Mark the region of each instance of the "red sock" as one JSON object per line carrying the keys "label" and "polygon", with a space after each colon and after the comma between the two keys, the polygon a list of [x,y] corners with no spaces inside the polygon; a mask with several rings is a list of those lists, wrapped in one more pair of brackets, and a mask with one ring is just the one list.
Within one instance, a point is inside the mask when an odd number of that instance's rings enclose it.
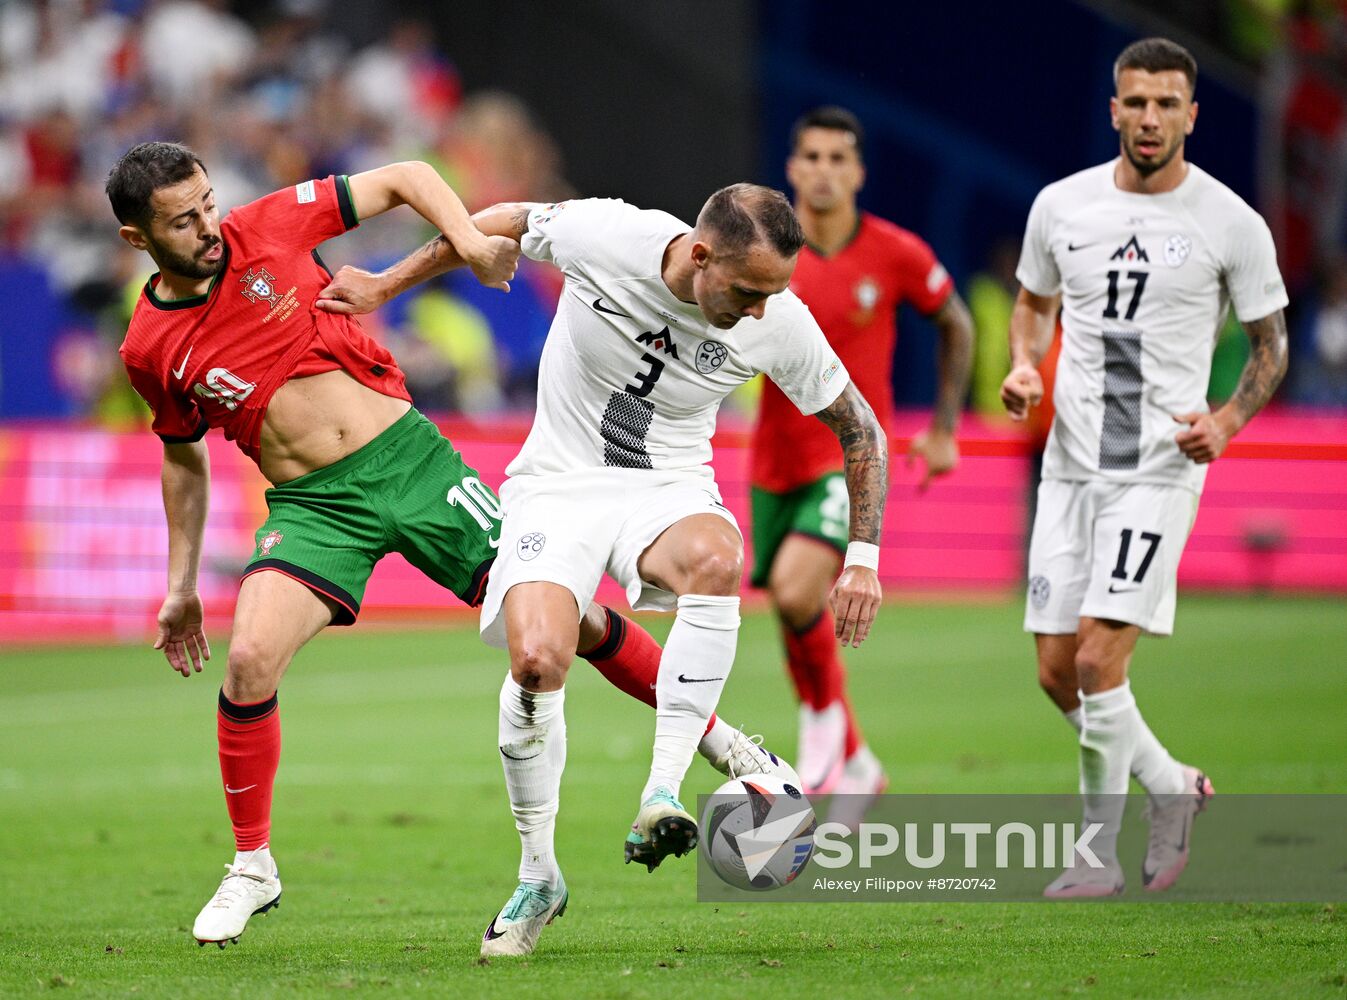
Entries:
{"label": "red sock", "polygon": [[281,741],[278,702],[275,694],[260,703],[238,704],[229,701],[221,690],[217,718],[219,757],[227,804],[238,851],[251,851],[268,845],[274,780],[279,764]]}
{"label": "red sock", "polygon": [[801,701],[815,711],[820,711],[839,701],[843,704],[847,720],[845,756],[849,758],[861,744],[862,738],[846,693],[846,673],[835,631],[835,618],[826,606],[817,620],[800,633],[783,625],[789,669]]}
{"label": "red sock", "polygon": [[788,665],[801,701],[816,711],[822,710],[843,696],[845,685],[845,670],[834,633],[834,617],[826,606],[817,619],[803,630],[797,632],[785,624],[782,629],[786,645]]}
{"label": "red sock", "polygon": [[[605,607],[607,624],[604,635],[598,644],[588,651],[578,652],[579,656],[589,661],[609,682],[628,695],[652,707],[656,707],[656,682],[663,649],[649,633],[638,624]],[[712,712],[706,727],[707,733],[714,726],[717,716]]]}

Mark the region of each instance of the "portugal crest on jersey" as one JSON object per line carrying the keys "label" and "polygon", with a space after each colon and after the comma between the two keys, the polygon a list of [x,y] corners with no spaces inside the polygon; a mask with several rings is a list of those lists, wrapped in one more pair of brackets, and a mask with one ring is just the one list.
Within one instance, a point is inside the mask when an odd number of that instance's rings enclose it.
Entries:
{"label": "portugal crest on jersey", "polygon": [[275,276],[271,274],[264,268],[260,268],[255,271],[251,267],[239,282],[244,285],[241,293],[253,303],[263,302],[271,305],[278,297],[275,290]]}
{"label": "portugal crest on jersey", "polygon": [[711,374],[721,367],[728,355],[727,349],[721,344],[712,340],[702,341],[697,351],[695,359],[695,365],[699,373],[706,375]]}
{"label": "portugal crest on jersey", "polygon": [[854,296],[857,303],[862,309],[868,311],[873,309],[879,301],[880,295],[880,285],[872,278],[866,275],[856,285],[854,289]]}
{"label": "portugal crest on jersey", "polygon": [[261,557],[265,558],[269,557],[273,549],[282,542],[283,533],[279,531],[273,530],[261,540],[258,547]]}

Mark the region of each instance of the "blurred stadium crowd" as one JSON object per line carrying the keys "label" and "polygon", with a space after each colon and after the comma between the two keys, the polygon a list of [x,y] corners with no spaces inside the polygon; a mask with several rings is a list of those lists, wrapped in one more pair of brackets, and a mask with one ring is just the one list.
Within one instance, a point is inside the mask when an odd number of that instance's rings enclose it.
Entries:
{"label": "blurred stadium crowd", "polygon": [[[358,48],[331,30],[340,5],[323,0],[281,0],[269,5],[236,5],[223,0],[11,0],[0,5],[0,293],[23,306],[3,335],[45,338],[64,414],[90,416],[109,426],[133,426],[145,413],[122,374],[116,351],[150,262],[120,242],[102,189],[107,170],[126,147],[149,138],[176,138],[193,146],[207,162],[222,210],[310,177],[358,171],[403,158],[433,162],[474,210],[505,199],[555,200],[575,194],[564,178],[557,145],[518,98],[500,91],[469,91],[426,22],[392,20],[383,38]],[[1347,2],[1250,2],[1181,4],[1169,16],[1215,22],[1193,24],[1247,69],[1265,110],[1262,209],[1273,225],[1293,298],[1293,367],[1282,400],[1347,407],[1347,246],[1343,232],[1347,186]],[[422,409],[480,414],[531,406],[537,360],[560,285],[557,274],[526,262],[511,296],[488,292],[457,275],[394,303],[369,323],[399,357]],[[1005,370],[1005,332],[1014,291],[1015,243],[987,247],[983,273],[958,276],[980,328],[971,406],[990,415],[999,412],[996,389]],[[410,212],[334,243],[326,263],[382,267],[429,237]],[[1212,391],[1222,397],[1233,386],[1244,359],[1244,339],[1233,323],[1218,348]],[[21,413],[0,393],[0,418]]]}
{"label": "blurred stadium crowd", "polygon": [[[336,12],[325,0],[284,0],[251,24],[220,0],[54,0],[0,4],[0,269],[38,265],[48,291],[19,271],[26,313],[58,312],[62,321],[24,325],[55,332],[55,369],[76,413],[90,414],[113,426],[141,420],[143,410],[127,387],[116,352],[136,297],[153,264],[120,241],[103,190],[107,171],[125,149],[144,139],[174,138],[192,145],[208,166],[222,212],[282,187],[331,173],[351,173],[412,157],[434,163],[473,209],[511,199],[557,200],[573,193],[560,175],[557,148],[517,99],[500,91],[466,95],[456,68],[436,47],[429,26],[414,20],[393,21],[384,38],[357,51],[325,28]],[[470,279],[453,279],[394,304],[373,322],[408,371],[417,400],[427,409],[481,412],[531,403],[538,355],[560,284],[551,269],[526,266],[510,297],[483,291]],[[430,238],[409,211],[395,214],[330,246],[326,263],[334,270],[345,262],[380,267]]]}

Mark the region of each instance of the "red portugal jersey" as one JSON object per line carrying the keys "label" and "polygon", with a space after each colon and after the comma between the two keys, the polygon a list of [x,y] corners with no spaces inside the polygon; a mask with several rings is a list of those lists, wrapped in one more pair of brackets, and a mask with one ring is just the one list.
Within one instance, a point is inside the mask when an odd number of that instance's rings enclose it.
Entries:
{"label": "red portugal jersey", "polygon": [[[953,283],[927,243],[913,233],[865,212],[851,241],[833,257],[824,257],[809,244],[801,251],[790,287],[807,305],[854,381],[888,432],[892,408],[891,372],[896,339],[896,309],[905,301],[927,316],[941,308],[953,290]],[[844,466],[837,437],[817,417],[802,415],[770,380],[764,386],[758,421],[752,439],[751,484],[773,492],[789,492]]]}
{"label": "red portugal jersey", "polygon": [[158,275],[151,276],[140,296],[120,352],[133,386],[154,411],[153,430],[167,443],[198,441],[210,427],[220,427],[255,463],[260,461],[260,432],[266,408],[275,391],[291,377],[341,369],[366,386],[388,396],[410,400],[403,375],[390,353],[366,335],[354,318],[317,311],[312,304],[331,277],[314,250],[321,243],[358,225],[346,177],[330,177],[289,187],[231,211],[222,222],[223,266],[203,296],[163,302],[155,293]]}

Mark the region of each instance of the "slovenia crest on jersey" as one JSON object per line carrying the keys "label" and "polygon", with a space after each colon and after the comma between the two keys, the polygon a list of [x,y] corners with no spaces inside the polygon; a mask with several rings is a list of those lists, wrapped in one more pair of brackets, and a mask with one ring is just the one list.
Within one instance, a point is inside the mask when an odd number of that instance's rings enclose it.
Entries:
{"label": "slovenia crest on jersey", "polygon": [[1176,268],[1182,265],[1188,257],[1192,248],[1192,240],[1182,234],[1174,234],[1167,239],[1164,245],[1164,258],[1167,265],[1172,268]]}
{"label": "slovenia crest on jersey", "polygon": [[728,350],[721,344],[711,340],[701,342],[695,357],[695,365],[700,374],[709,375],[719,369],[728,356]]}

